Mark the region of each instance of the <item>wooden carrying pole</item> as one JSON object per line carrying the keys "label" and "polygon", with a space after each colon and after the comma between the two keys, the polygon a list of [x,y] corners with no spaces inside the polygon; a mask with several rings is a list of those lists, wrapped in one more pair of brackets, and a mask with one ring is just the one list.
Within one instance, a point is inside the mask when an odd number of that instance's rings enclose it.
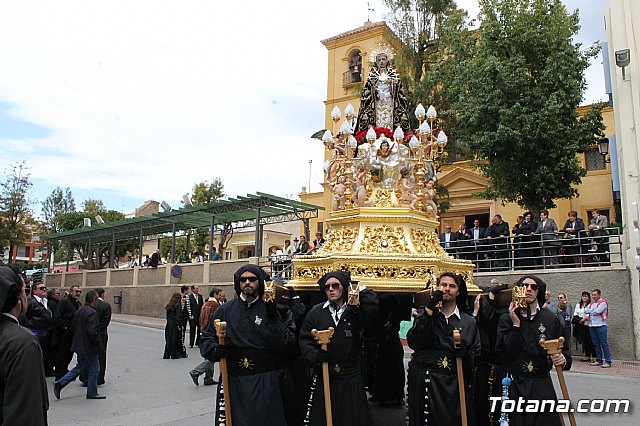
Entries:
{"label": "wooden carrying pole", "polygon": [[[550,355],[561,353],[565,340],[562,336],[557,339],[552,340],[548,340],[540,339],[539,343],[547,352]],[[559,382],[564,399],[570,400],[565,380],[563,373],[562,366],[557,365],[555,366],[558,377]],[[574,414],[570,409],[568,414],[570,423],[571,426],[576,426],[576,422]],[[561,418],[562,420],[562,416],[560,413]]]}
{"label": "wooden carrying pole", "polygon": [[[462,360],[462,357],[456,357],[459,394],[460,403],[460,407],[462,426],[467,426],[466,398],[465,393],[465,389]],[[462,343],[460,330],[454,329],[453,333],[454,343],[454,347],[457,349],[461,348]]]}
{"label": "wooden carrying pole", "polygon": [[[331,404],[328,362],[323,362],[322,364],[324,396],[325,402],[325,414],[327,426],[333,426]],[[315,328],[311,332],[317,342],[321,347],[322,350],[327,350],[327,346],[334,332],[334,327],[330,327],[326,330],[319,331]]]}
{"label": "wooden carrying pole", "polygon": [[[228,378],[226,358],[221,358],[219,362],[223,385],[223,390],[225,411],[226,425],[228,426],[232,426],[231,410],[231,406],[229,396]],[[225,340],[227,324],[226,322],[222,322],[218,319],[214,320],[214,324],[218,338],[219,345],[225,345]]]}

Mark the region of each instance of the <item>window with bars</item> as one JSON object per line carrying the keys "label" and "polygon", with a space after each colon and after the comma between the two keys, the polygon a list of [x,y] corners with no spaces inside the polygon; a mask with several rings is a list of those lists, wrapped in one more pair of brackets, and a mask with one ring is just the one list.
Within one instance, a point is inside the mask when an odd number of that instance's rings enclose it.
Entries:
{"label": "window with bars", "polygon": [[605,170],[606,168],[605,158],[599,153],[598,149],[594,147],[584,152],[585,158],[585,163],[587,171]]}

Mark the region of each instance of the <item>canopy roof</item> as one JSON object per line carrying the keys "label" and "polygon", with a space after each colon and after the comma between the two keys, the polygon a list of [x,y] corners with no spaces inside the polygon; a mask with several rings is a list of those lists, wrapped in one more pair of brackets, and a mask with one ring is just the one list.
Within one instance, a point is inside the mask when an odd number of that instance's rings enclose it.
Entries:
{"label": "canopy roof", "polygon": [[73,242],[91,240],[92,244],[115,240],[127,240],[148,235],[156,235],[176,231],[198,228],[202,228],[229,222],[233,223],[235,228],[255,226],[258,218],[260,224],[278,223],[318,217],[318,209],[324,210],[323,206],[318,206],[263,193],[257,191],[256,195],[239,196],[202,205],[187,206],[174,210],[82,228],[43,236],[50,241]]}

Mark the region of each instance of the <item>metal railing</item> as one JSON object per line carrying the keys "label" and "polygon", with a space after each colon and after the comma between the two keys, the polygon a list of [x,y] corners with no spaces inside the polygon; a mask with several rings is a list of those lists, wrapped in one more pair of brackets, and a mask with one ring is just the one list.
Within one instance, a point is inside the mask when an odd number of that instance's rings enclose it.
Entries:
{"label": "metal railing", "polygon": [[609,266],[613,264],[623,265],[622,236],[617,228],[607,228],[606,231],[599,231],[599,235],[593,235],[588,231],[580,231],[576,236],[561,232],[553,234],[535,234],[476,239],[460,239],[450,242],[448,247],[444,247],[446,243],[441,243],[447,252],[457,258],[469,260],[475,263],[475,272],[491,272],[530,269],[574,268],[600,266]]}

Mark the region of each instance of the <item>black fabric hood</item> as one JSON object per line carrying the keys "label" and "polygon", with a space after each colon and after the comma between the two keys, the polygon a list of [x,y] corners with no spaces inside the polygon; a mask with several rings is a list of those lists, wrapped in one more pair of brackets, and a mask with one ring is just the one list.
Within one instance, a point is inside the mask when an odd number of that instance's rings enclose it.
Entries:
{"label": "black fabric hood", "polygon": [[234,274],[234,289],[237,295],[241,294],[240,277],[244,272],[250,272],[258,277],[258,292],[260,299],[264,292],[264,282],[269,276],[263,269],[256,265],[251,264],[247,264],[239,268]]}

